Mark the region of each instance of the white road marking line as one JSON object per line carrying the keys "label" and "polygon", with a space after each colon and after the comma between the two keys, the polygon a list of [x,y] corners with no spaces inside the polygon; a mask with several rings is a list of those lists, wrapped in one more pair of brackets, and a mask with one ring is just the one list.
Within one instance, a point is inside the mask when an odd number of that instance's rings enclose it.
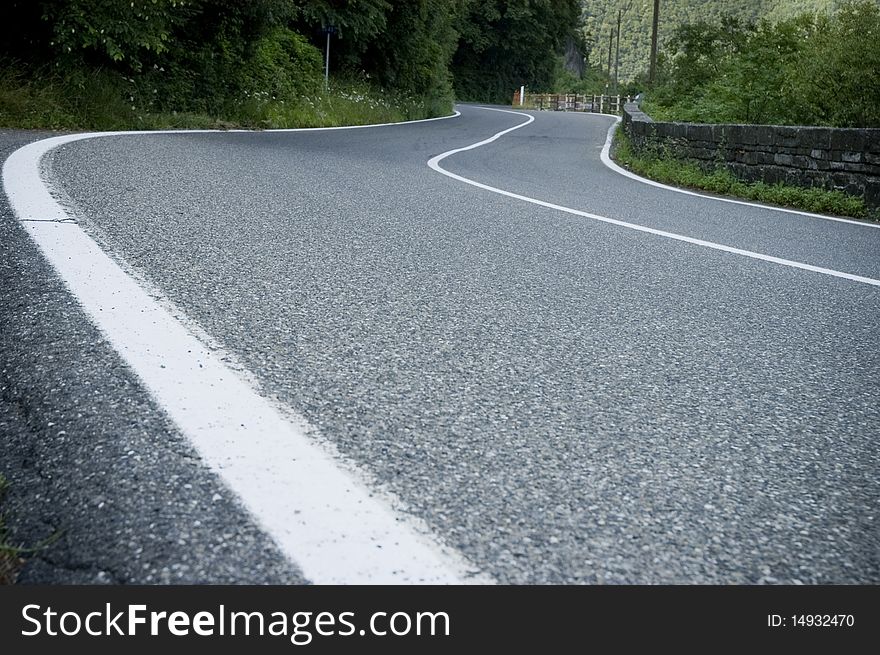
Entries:
{"label": "white road marking line", "polygon": [[51,194],[39,171],[42,157],[55,146],[104,134],[63,135],[29,144],[15,151],[3,164],[3,183],[14,213],[97,326],[211,468],[237,496],[262,527],[311,582],[321,584],[492,583],[487,575],[473,575],[473,566],[437,541],[422,523],[396,511],[393,499],[379,497],[352,467],[308,436],[314,430],[302,417],[286,417],[222,361],[222,353],[213,352],[112,260],[76,223],[60,222],[70,218]]}
{"label": "white road marking line", "polygon": [[440,162],[453,155],[489,144],[504,135],[527,126],[535,120],[531,115],[515,111],[481,107],[480,109],[524,116],[529,120],[502,131],[489,138],[469,146],[448,151],[431,158],[427,163],[430,168],[446,176],[469,185],[501,195],[558,211],[662,237],[750,258],[875,286],[880,286],[880,280],[851,274],[737,248],[622,221],[540,200],[487,185],[451,172],[441,167]]}
{"label": "white road marking line", "polygon": [[617,120],[610,127],[600,155],[601,161],[610,169],[620,174],[645,184],[666,190],[716,201],[752,207],[824,220],[845,223],[872,228],[880,228],[880,223],[874,223],[825,215],[793,209],[729,198],[710,195],[668,185],[640,176],[616,164],[610,157],[610,150],[615,130],[622,119],[616,116],[609,116]]}

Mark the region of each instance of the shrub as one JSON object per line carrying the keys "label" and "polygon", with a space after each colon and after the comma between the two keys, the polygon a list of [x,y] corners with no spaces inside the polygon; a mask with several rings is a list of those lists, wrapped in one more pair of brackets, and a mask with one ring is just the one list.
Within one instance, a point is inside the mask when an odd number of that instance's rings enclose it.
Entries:
{"label": "shrub", "polygon": [[290,100],[316,93],[320,90],[322,82],[322,54],[300,35],[286,28],[276,28],[257,42],[252,52],[242,65],[240,76],[240,85],[243,92],[250,95],[260,93],[278,99]]}
{"label": "shrub", "polygon": [[833,15],[807,14],[775,23],[764,21],[752,25],[729,17],[720,24],[698,23],[679,27],[672,38],[657,84],[647,93],[650,110],[658,119],[714,123],[753,123],[825,125],[843,127],[880,127],[880,39],[880,6],[873,0],[849,0]]}

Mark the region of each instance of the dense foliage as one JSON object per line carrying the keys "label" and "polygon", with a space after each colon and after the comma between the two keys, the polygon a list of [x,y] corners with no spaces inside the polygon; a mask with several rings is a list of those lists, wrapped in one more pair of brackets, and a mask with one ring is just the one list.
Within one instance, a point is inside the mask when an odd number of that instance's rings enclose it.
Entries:
{"label": "dense foliage", "polygon": [[[589,51],[591,64],[604,70],[608,69],[608,53],[610,37],[616,29],[619,10],[621,15],[619,78],[624,82],[631,81],[648,68],[653,8],[653,0],[581,0],[583,15],[583,32]],[[727,15],[747,22],[765,18],[772,21],[786,19],[805,12],[830,12],[841,4],[843,0],[661,0],[659,32],[661,46],[665,46],[677,26],[701,21],[717,24]],[[612,49],[612,69],[615,54]]]}
{"label": "dense foliage", "polygon": [[670,40],[658,84],[648,94],[648,109],[655,117],[700,122],[807,124],[847,127],[880,127],[880,5],[874,0],[858,0],[842,4],[834,14],[806,14],[774,23],[767,20],[751,23],[728,17],[716,23],[700,22],[679,27]]}
{"label": "dense foliage", "polygon": [[535,90],[551,90],[559,67],[558,60],[566,38],[573,32],[579,17],[578,0],[483,0],[468,3],[467,9],[459,22],[460,43],[453,59],[456,92],[460,97],[489,102],[509,102],[514,88],[524,85]]}
{"label": "dense foliage", "polygon": [[[549,89],[554,80],[565,39],[577,32],[579,0],[247,0],[7,0],[0,36],[0,124],[24,105],[38,112],[31,102],[42,93],[60,113],[87,115],[71,104],[73,94],[80,105],[91,106],[87,92],[113,108],[117,119],[122,111],[140,116],[164,112],[223,116],[241,124],[288,125],[306,107],[329,103],[323,81],[325,26],[332,26],[330,66],[334,88],[350,98],[386,99],[412,117],[448,113],[455,89],[461,99],[508,101],[520,83]],[[51,126],[67,126],[79,119],[50,120]]]}

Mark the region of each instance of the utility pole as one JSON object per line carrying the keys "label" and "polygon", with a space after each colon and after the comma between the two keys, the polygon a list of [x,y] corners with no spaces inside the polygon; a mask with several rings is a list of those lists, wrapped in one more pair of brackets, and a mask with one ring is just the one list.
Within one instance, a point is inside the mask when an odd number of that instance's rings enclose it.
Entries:
{"label": "utility pole", "polygon": [[619,79],[618,75],[619,71],[619,57],[620,47],[621,25],[622,10],[619,10],[617,24],[617,38],[614,73],[614,88],[615,94],[618,93],[618,83]]}
{"label": "utility pole", "polygon": [[612,53],[614,38],[614,32],[612,28],[609,38],[608,61],[608,69],[607,67],[609,81],[611,79],[612,73]]}
{"label": "utility pole", "polygon": [[649,77],[649,84],[653,84],[656,75],[657,59],[658,37],[659,11],[660,0],[654,0],[651,45]]}

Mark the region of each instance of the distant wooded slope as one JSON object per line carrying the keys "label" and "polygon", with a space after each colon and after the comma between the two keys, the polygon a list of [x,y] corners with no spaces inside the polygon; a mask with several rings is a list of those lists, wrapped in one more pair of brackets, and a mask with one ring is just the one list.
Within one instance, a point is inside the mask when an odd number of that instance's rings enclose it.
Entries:
{"label": "distant wooded slope", "polygon": [[[589,62],[606,70],[608,65],[609,37],[616,28],[618,10],[622,10],[619,73],[620,81],[628,81],[647,69],[649,61],[653,0],[582,0],[586,40],[590,51]],[[728,15],[748,20],[766,18],[774,21],[790,17],[806,11],[833,11],[840,0],[661,0],[659,33],[661,45],[677,25],[703,20],[715,22]],[[612,49],[612,67],[615,53]]]}

